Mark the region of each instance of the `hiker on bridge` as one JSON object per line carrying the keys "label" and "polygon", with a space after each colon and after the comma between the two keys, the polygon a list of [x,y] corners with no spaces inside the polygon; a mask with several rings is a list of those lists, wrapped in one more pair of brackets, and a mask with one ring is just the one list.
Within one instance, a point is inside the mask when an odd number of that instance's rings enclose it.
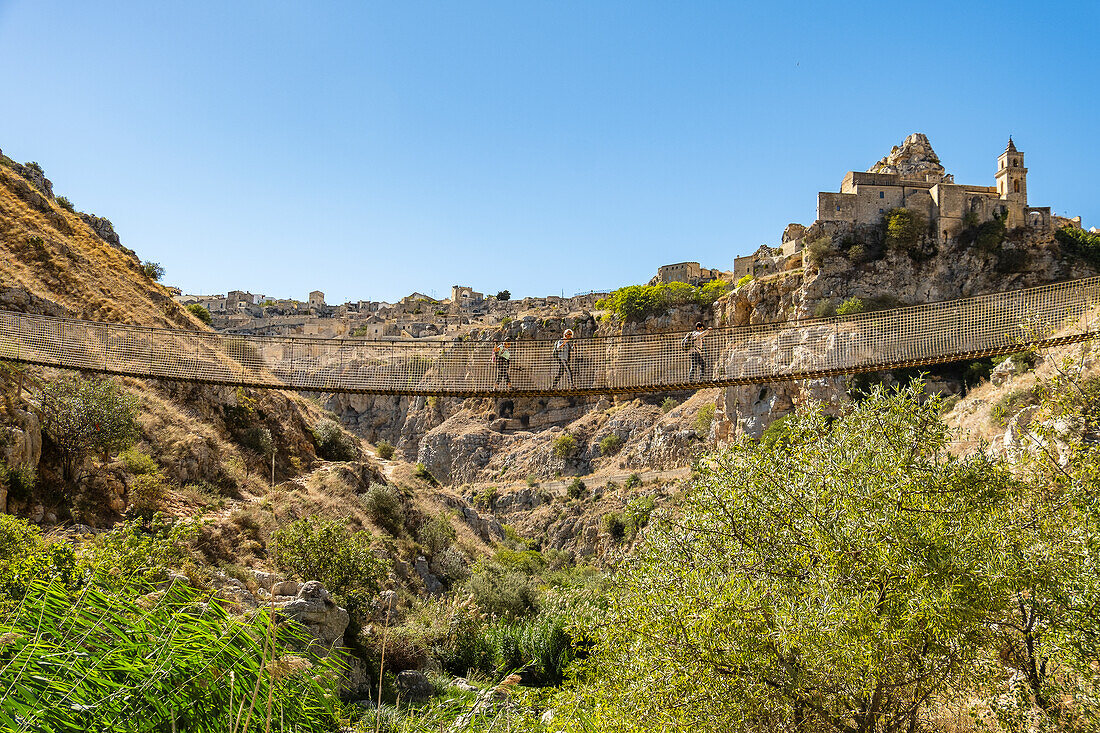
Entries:
{"label": "hiker on bridge", "polygon": [[700,379],[706,379],[706,363],[704,357],[704,338],[711,331],[710,327],[704,330],[702,321],[695,324],[695,330],[685,335],[682,344],[689,354],[690,362],[688,377],[689,382],[695,381],[696,373]]}
{"label": "hiker on bridge", "polygon": [[552,384],[551,389],[555,389],[559,381],[563,375],[567,375],[569,387],[572,389],[574,385],[573,373],[570,365],[570,361],[572,354],[572,348],[573,330],[567,329],[563,332],[563,337],[556,342],[553,348],[553,357],[557,364],[557,372]]}
{"label": "hiker on bridge", "polygon": [[493,387],[499,387],[502,383],[506,385],[508,389],[512,389],[512,383],[509,375],[509,371],[511,360],[511,342],[506,340],[494,347],[492,358],[492,363],[496,365],[497,371],[497,377]]}

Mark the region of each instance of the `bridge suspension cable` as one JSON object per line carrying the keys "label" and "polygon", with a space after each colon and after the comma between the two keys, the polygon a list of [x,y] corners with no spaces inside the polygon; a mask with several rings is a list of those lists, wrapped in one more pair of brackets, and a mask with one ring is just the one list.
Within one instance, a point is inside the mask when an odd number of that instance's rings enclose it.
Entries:
{"label": "bridge suspension cable", "polygon": [[457,338],[442,341],[338,339],[241,335],[155,328],[0,311],[0,360],[137,377],[288,390],[374,394],[464,396],[497,395],[575,395],[674,391],[829,377],[962,360],[1084,340],[1096,334],[1100,284],[1099,276],[1025,289],[841,317],[712,329],[702,340],[702,371],[692,369],[691,339],[680,333],[599,336],[574,340],[567,370],[561,367],[552,340],[522,339],[511,343],[508,363],[493,350],[501,337]]}

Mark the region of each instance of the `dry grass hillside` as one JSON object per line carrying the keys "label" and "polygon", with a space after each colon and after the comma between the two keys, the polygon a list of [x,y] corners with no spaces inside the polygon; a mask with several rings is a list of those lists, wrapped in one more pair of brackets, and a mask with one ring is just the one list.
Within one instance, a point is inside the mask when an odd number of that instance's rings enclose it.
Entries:
{"label": "dry grass hillside", "polygon": [[[134,446],[121,454],[87,458],[80,478],[65,480],[58,450],[42,427],[41,389],[67,373],[49,369],[0,364],[0,469],[0,508],[45,525],[106,527],[151,507],[172,516],[200,520],[196,551],[212,565],[270,567],[267,543],[273,530],[303,516],[344,520],[354,529],[368,529],[383,538],[383,551],[395,559],[415,560],[417,528],[442,513],[455,525],[457,546],[470,557],[488,552],[494,525],[463,512],[467,505],[457,494],[439,487],[405,463],[377,461],[360,440],[329,424],[343,436],[339,463],[320,459],[327,452],[316,430],[333,416],[308,398],[295,394],[127,378],[113,380],[138,401],[139,436]],[[107,220],[80,214],[61,196],[56,196],[41,170],[0,157],[0,309],[70,315],[84,319],[200,330],[208,328],[171,299],[168,289],[148,276],[138,256],[119,242]],[[388,484],[395,502],[386,515],[366,500],[370,487]],[[20,471],[32,479],[4,480]]]}

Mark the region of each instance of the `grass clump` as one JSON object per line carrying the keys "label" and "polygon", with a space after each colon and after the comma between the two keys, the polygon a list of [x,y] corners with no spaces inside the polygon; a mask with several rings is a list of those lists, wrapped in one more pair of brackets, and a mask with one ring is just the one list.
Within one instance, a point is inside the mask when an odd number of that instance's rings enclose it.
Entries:
{"label": "grass clump", "polygon": [[577,500],[582,499],[588,495],[588,490],[585,482],[579,478],[574,478],[567,488],[567,494],[569,498]]}
{"label": "grass clump", "polygon": [[990,412],[991,419],[998,425],[1002,427],[1007,426],[1008,421],[1021,410],[1027,407],[1036,405],[1049,396],[1049,388],[1043,384],[1037,384],[1032,386],[1017,389],[1005,394],[992,405]]}
{"label": "grass clump", "polygon": [[551,454],[556,458],[563,459],[567,459],[576,455],[579,447],[578,442],[572,434],[565,433],[554,438],[551,444]]}
{"label": "grass clump", "polygon": [[623,444],[623,440],[618,434],[612,433],[601,439],[599,443],[599,448],[601,455],[606,456],[614,455],[620,451]]}
{"label": "grass clump", "polygon": [[712,426],[716,411],[715,404],[709,403],[702,406],[697,413],[694,422],[693,426],[697,434],[702,437],[708,435]]}
{"label": "grass clump", "polygon": [[417,463],[415,467],[414,474],[417,477],[427,482],[433,486],[438,486],[438,481],[426,466],[424,463]]}
{"label": "grass clump", "polygon": [[376,450],[379,457],[383,460],[389,460],[393,457],[395,449],[394,446],[387,441],[381,440],[376,445]]}
{"label": "grass clump", "polygon": [[677,407],[680,403],[672,397],[666,397],[661,404],[662,413],[666,414]]}
{"label": "grass clump", "polygon": [[156,461],[150,456],[137,448],[132,447],[122,452],[120,457],[129,472],[135,476],[154,473],[158,471],[159,467]]}

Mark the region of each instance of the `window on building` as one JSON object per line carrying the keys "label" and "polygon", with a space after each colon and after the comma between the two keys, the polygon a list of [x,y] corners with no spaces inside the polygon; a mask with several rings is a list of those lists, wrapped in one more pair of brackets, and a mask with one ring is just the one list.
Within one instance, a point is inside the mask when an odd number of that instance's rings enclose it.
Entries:
{"label": "window on building", "polygon": [[881,191],[879,193],[879,198],[882,199],[884,198],[884,193],[885,192]]}
{"label": "window on building", "polygon": [[1014,167],[1018,167],[1019,165],[1019,161],[1015,159],[1013,159],[1012,162],[1012,166]]}
{"label": "window on building", "polygon": [[839,205],[836,206],[836,210],[838,213],[841,209],[841,206]]}
{"label": "window on building", "polygon": [[1014,193],[1019,193],[1020,191],[1020,183],[1017,179],[1017,181],[1014,181]]}
{"label": "window on building", "polygon": [[880,214],[884,214],[884,209],[882,208],[880,208],[879,211]]}

